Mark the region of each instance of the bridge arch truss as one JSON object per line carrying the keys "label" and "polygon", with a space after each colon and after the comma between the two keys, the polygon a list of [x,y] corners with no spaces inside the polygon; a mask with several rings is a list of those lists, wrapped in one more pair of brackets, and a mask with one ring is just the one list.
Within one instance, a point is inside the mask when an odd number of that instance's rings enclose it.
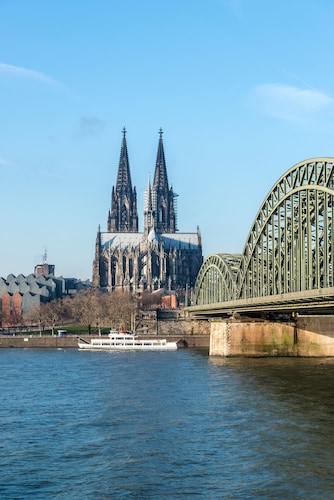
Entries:
{"label": "bridge arch truss", "polygon": [[204,304],[229,301],[234,299],[236,295],[236,289],[234,265],[237,257],[227,254],[212,254],[206,259],[201,267],[197,277],[194,292],[194,302],[197,304]]}
{"label": "bridge arch truss", "polygon": [[[223,297],[221,301],[253,298],[325,288],[334,286],[333,269],[333,237],[334,158],[314,158],[295,165],[280,178],[268,193],[255,218],[245,244],[238,268],[235,273],[226,269],[229,265],[222,255],[210,256],[205,260],[199,272],[195,287],[194,304],[211,304],[218,298]],[[220,285],[221,291],[216,290]]]}

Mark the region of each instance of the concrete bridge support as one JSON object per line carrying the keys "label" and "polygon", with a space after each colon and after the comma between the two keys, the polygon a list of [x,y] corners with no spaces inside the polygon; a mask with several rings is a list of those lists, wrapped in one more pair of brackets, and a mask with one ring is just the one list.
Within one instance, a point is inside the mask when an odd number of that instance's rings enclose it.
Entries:
{"label": "concrete bridge support", "polygon": [[211,329],[209,355],[214,356],[294,356],[319,357],[334,356],[334,316],[298,316],[294,322],[284,323],[265,321],[244,321],[231,319],[211,322]]}

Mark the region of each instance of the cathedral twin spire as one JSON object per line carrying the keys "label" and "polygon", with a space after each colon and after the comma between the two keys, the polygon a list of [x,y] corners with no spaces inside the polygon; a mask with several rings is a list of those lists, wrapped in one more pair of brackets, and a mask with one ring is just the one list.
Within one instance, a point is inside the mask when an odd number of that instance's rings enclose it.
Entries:
{"label": "cathedral twin spire", "polygon": [[136,190],[135,186],[132,190],[130,170],[127,147],[126,136],[126,129],[123,127],[123,138],[121,148],[116,187],[112,189],[111,208],[108,215],[108,232],[138,232],[137,198]]}
{"label": "cathedral twin spire", "polygon": [[[175,195],[172,188],[169,188],[162,136],[162,128],[159,132],[160,135],[153,184],[149,180],[146,195],[144,211],[144,232],[148,233],[152,229],[159,233],[172,233],[176,232],[176,216],[174,206],[174,199]],[[108,232],[138,232],[137,196],[135,187],[132,189],[130,170],[126,139],[126,130],[124,129],[117,178],[116,189],[113,187],[112,193],[111,208],[108,215]]]}

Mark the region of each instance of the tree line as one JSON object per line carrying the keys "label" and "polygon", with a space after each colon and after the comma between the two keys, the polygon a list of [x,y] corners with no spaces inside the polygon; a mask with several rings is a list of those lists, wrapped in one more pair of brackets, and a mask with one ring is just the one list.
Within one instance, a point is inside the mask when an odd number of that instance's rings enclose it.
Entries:
{"label": "tree line", "polygon": [[101,334],[101,328],[130,330],[133,325],[136,309],[138,305],[136,300],[130,292],[118,291],[111,293],[103,292],[95,288],[91,288],[77,293],[72,297],[68,296],[63,298],[50,301],[40,305],[29,312],[25,318],[25,323],[38,327],[40,334],[46,329],[51,330],[52,335],[54,335],[56,327],[63,325],[78,325],[87,327],[89,334],[93,330]]}

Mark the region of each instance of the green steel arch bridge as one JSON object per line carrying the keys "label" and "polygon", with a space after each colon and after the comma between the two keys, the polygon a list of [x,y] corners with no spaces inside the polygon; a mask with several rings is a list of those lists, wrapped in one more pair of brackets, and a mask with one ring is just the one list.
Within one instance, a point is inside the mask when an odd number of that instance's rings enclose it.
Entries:
{"label": "green steel arch bridge", "polygon": [[251,315],[290,314],[295,312],[334,313],[333,224],[334,168],[334,158],[319,157],[307,160],[293,166],[277,181],[264,200],[254,220],[247,238],[242,255],[233,255],[220,253],[211,255],[203,262],[197,277],[191,305],[188,310],[198,316],[227,316],[237,313]]}

